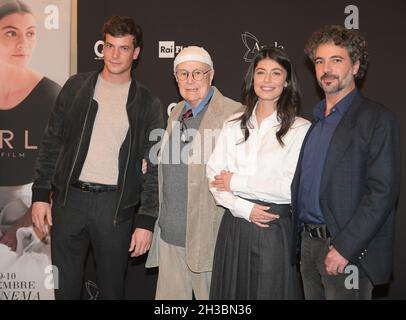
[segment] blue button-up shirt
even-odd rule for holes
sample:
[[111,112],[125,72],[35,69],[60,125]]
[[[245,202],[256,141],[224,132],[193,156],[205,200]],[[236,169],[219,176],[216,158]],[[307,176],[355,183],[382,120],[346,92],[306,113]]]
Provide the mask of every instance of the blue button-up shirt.
[[324,115],[326,108],[326,101],[322,100],[316,107],[314,111],[314,118],[316,123],[309,135],[304,148],[303,156],[300,167],[301,173],[298,194],[298,206],[299,218],[302,223],[313,224],[325,224],[325,219],[320,207],[320,186],[327,153],[331,139],[337,127],[343,116],[351,104],[358,91],[354,89],[336,104],[331,110],[330,114],[325,117]]
[[190,109],[192,109],[193,117],[196,117],[204,108],[208,103],[212,97],[214,93],[214,90],[212,86],[209,90],[207,95],[206,96],[199,104],[196,108],[192,108],[192,107],[187,101],[185,102],[184,111],[186,111]]

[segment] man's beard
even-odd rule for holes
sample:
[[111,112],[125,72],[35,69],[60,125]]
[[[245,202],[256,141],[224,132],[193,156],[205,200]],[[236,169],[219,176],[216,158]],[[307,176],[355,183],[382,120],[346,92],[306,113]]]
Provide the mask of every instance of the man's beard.
[[[333,95],[341,91],[349,86],[352,81],[352,74],[349,72],[345,77],[344,79],[340,80],[339,76],[328,73],[323,74],[318,81],[319,84],[321,88],[322,88],[326,95]],[[327,85],[322,81],[326,79],[327,78],[331,79],[332,82],[328,85]]]

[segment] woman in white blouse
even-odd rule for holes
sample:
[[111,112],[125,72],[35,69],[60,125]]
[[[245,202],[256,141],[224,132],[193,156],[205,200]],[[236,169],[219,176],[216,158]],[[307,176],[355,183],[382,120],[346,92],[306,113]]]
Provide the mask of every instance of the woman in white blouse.
[[212,192],[218,204],[228,209],[223,217],[216,244],[210,298],[215,299],[296,299],[296,270],[290,260],[292,229],[290,215],[291,194],[290,189],[303,140],[310,125],[309,121],[296,116],[299,107],[300,93],[293,66],[284,50],[273,47],[265,47],[257,53],[247,72],[243,88],[243,103],[246,107],[245,111],[226,121],[207,166],[207,174]]

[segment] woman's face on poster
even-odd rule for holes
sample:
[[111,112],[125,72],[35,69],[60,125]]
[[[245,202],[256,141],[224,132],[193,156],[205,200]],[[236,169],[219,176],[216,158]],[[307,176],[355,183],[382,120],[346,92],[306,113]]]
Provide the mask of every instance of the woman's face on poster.
[[13,13],[0,19],[0,62],[11,64],[18,66],[26,66],[32,54],[36,41],[36,24],[35,19],[31,13]]

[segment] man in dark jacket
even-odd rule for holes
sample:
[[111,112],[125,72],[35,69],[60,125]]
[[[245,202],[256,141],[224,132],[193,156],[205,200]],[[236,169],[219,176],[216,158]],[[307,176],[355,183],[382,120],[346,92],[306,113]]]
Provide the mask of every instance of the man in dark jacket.
[[366,72],[368,51],[366,40],[355,30],[348,30],[340,26],[327,26],[311,35],[305,50],[314,65],[318,82],[325,94],[325,99],[315,107],[315,120],[304,141],[292,187],[292,195],[295,226],[303,226],[301,249],[301,269],[306,299],[371,299],[373,285],[387,283],[390,279],[392,268],[395,208],[400,184],[399,128],[393,114],[381,105],[362,96],[356,87],[355,79],[361,79]]
[[[96,265],[97,280],[101,299],[121,299],[124,294],[124,280],[129,250],[134,257],[144,254],[150,247],[153,227],[157,216],[158,200],[157,168],[148,157],[150,149],[155,142],[149,140],[150,132],[163,127],[163,114],[160,100],[135,79],[132,70],[133,63],[138,58],[142,45],[142,30],[130,17],[113,16],[103,25],[104,41],[104,66],[101,72],[84,73],[73,76],[66,82],[58,98],[49,120],[39,153],[34,179],[32,217],[34,225],[46,233],[47,225],[51,226],[52,260],[58,272],[54,274],[54,283],[58,283],[59,289],[54,291],[56,299],[79,299],[81,295],[85,260],[90,245],[93,249]],[[148,161],[146,174],[142,174],[142,158]],[[133,222],[136,228],[131,238]]]

